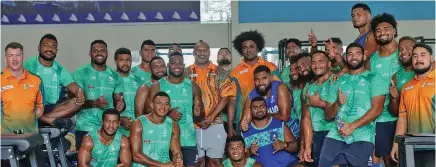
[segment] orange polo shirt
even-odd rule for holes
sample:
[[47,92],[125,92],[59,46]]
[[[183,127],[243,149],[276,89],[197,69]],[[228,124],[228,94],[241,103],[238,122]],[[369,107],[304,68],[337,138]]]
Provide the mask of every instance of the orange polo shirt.
[[[193,82],[197,83],[201,89],[202,95],[202,99],[204,106],[206,116],[211,112],[213,112],[221,97],[228,97],[235,96],[236,91],[232,89],[236,86],[231,86],[232,84],[228,73],[218,71],[218,66],[210,62],[206,68],[201,68],[194,64],[190,65],[185,71],[187,72],[186,76]],[[223,121],[219,113],[214,120],[214,124],[218,124],[223,123]]]
[[265,60],[259,56],[257,61],[252,67],[251,65],[246,63],[243,59],[240,64],[231,71],[230,76],[233,82],[235,82],[237,88],[236,105],[236,116],[235,120],[237,124],[239,123],[240,115],[243,110],[244,112],[244,107],[245,101],[249,94],[255,87],[254,80],[254,76],[253,72],[255,68],[261,65],[264,65],[268,67],[271,71],[273,75],[273,79],[276,80],[280,81],[280,73],[276,65],[270,62]]
[[39,77],[35,75],[30,74],[27,70],[24,70],[24,76],[21,80],[17,80],[10,72],[6,67],[1,74],[1,100],[2,104],[1,108],[2,113],[1,118],[1,133],[9,133],[14,131],[12,130],[19,130],[24,129],[24,132],[38,132],[37,125],[37,117],[35,111],[38,108],[43,110],[43,99],[42,94],[43,86]]
[[426,78],[419,80],[415,77],[410,81],[403,86],[401,93],[400,105],[399,112],[399,116],[406,116],[408,121],[407,130],[408,133],[435,133],[435,119],[434,121],[435,113],[435,70],[432,70]]

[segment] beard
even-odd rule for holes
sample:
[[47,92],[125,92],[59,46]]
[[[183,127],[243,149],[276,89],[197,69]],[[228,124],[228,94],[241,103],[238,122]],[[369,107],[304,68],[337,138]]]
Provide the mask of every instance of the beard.
[[121,67],[117,67],[117,70],[123,73],[128,73],[130,71],[130,67],[127,68],[127,70],[123,70],[126,68],[122,68],[124,67],[128,67],[126,66]]
[[92,57],[93,58],[91,58],[93,63],[97,65],[105,65],[107,60],[107,57],[106,57],[100,62],[96,59]]
[[256,89],[257,93],[258,92],[260,96],[264,96],[269,92],[267,91],[271,90],[272,86],[272,82],[270,82],[266,87],[264,91],[261,91],[257,86]]
[[52,61],[56,58],[56,54],[53,53],[55,52],[50,52],[54,55],[52,57],[48,57],[43,54],[44,53],[39,52],[39,57],[46,61]]
[[266,111],[265,114],[264,114],[260,116],[255,115],[257,116],[253,116],[253,119],[258,120],[258,121],[261,120],[265,119],[267,116]]
[[170,70],[169,73],[170,75],[176,77],[180,77],[184,75],[183,69],[180,73],[181,74],[177,74]]
[[354,65],[351,64],[347,62],[347,67],[352,70],[356,70],[360,68],[364,65],[364,63],[363,58],[358,64]]
[[153,72],[151,76],[152,78],[153,79],[157,81],[166,76],[167,76],[167,73],[166,73],[162,76],[154,75]]
[[219,61],[218,64],[219,65],[230,65],[231,63],[231,61],[227,59],[223,59]]
[[314,76],[313,72],[309,72],[309,74],[305,76],[299,75],[298,79],[296,80],[299,80],[304,83],[309,81],[313,79],[314,77]]
[[389,39],[384,40],[382,39],[378,39],[376,40],[377,44],[383,46],[388,44],[392,42],[393,38],[391,39],[387,38]]
[[430,63],[428,67],[425,67],[420,69],[414,68],[415,73],[418,75],[424,74],[425,73],[429,71],[429,69],[430,71],[432,67],[432,63]]
[[400,60],[401,64],[405,67],[413,65],[412,64],[412,60],[410,57],[409,60],[407,60],[404,62]]

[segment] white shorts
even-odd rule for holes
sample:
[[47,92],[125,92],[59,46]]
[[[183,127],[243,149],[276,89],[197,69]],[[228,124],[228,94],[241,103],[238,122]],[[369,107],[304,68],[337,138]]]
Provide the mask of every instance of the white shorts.
[[208,129],[202,129],[200,128],[196,129],[197,148],[198,152],[198,157],[200,158],[205,156],[205,155],[210,158],[223,158],[224,151],[227,137],[227,133],[225,132],[224,125],[222,124],[216,124],[208,127]]

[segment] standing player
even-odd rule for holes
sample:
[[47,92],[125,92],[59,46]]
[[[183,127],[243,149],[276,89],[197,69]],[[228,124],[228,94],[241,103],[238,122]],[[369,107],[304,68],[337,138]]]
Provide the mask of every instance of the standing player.
[[330,86],[327,99],[327,106],[325,112],[325,118],[330,121],[334,121],[334,127],[332,127],[324,141],[320,157],[319,167],[329,167],[339,165],[350,165],[358,167],[367,166],[369,158],[374,150],[375,130],[375,119],[379,116],[382,111],[384,99],[388,92],[389,85],[383,79],[380,75],[366,70],[363,66],[365,59],[363,47],[357,43],[351,43],[346,50],[347,55],[346,60],[349,71],[332,84]]
[[[133,161],[133,167],[151,166],[172,167],[182,167],[183,163],[179,137],[180,135],[180,130],[178,124],[170,118],[166,116],[168,114],[170,107],[170,98],[166,92],[157,92],[152,98],[152,102],[150,106],[153,111],[149,114],[140,116],[133,122],[130,139],[132,145]],[[173,162],[170,159],[170,149]]]
[[135,99],[135,116],[138,117],[145,114],[146,113],[145,109],[148,108],[145,104],[149,89],[153,83],[155,83],[162,78],[166,76],[167,76],[167,68],[164,59],[161,57],[153,57],[150,62],[151,72],[151,78],[150,80],[145,82],[146,83],[142,85],[138,88]]
[[401,95],[400,94],[403,87],[406,83],[413,79],[415,72],[413,71],[412,60],[412,54],[413,46],[414,48],[416,42],[412,37],[407,36],[403,37],[399,40],[399,59],[401,63],[401,67],[392,77],[390,89],[390,99],[389,108],[392,115],[398,115],[398,111],[400,99]]
[[[394,73],[396,73],[401,67],[399,60],[398,44],[395,39],[398,35],[397,30],[397,23],[393,15],[387,13],[383,13],[374,17],[371,23],[372,30],[375,34],[376,40],[380,48],[366,61],[365,67],[373,72],[380,74],[386,83],[391,83],[391,79]],[[373,158],[373,167],[379,167],[380,163],[380,158],[383,158],[384,164],[388,167],[390,167],[392,162],[389,155],[392,148],[393,141],[395,136],[395,130],[397,117],[392,115],[389,111],[389,102],[390,96],[386,96],[383,111],[376,121],[376,128],[375,151]]]
[[[83,137],[83,141],[78,155],[78,162],[79,166],[84,167],[107,167],[111,166],[114,167],[130,167],[132,160],[132,155],[131,155],[129,139],[121,134],[117,130],[120,124],[120,115],[117,110],[113,109],[108,109],[103,112],[102,118],[103,122],[101,129],[90,131],[87,135]],[[121,162],[118,164],[118,160]]]
[[[301,42],[297,39],[293,38],[286,40],[286,53],[289,64],[295,63],[298,59],[298,55],[301,51]],[[285,84],[288,83],[287,85],[289,84],[291,80],[290,75],[291,69],[290,71],[290,66],[286,66],[288,67],[285,67],[281,74],[281,78],[282,80]],[[291,87],[288,88],[291,89]]]
[[312,55],[311,67],[316,79],[313,83],[307,83],[303,90],[304,93],[301,96],[302,112],[301,129],[303,129],[304,147],[303,146],[304,151],[303,155],[299,155],[304,157],[304,161],[309,162],[314,162],[314,166],[318,166],[319,162],[319,157],[321,153],[321,149],[323,145],[325,138],[333,126],[333,122],[325,120],[325,110],[327,106],[327,101],[328,92],[333,74],[331,70],[331,63],[328,56],[326,52],[322,51],[315,51]]
[[116,50],[114,58],[117,68],[117,72],[119,75],[119,79],[122,80],[123,86],[123,99],[125,102],[125,109],[121,113],[120,123],[121,125],[120,130],[123,135],[129,137],[130,133],[130,129],[132,121],[136,118],[134,109],[135,103],[135,98],[140,82],[141,82],[139,78],[130,72],[132,60],[131,51],[126,48],[120,48]]
[[77,115],[76,126],[76,145],[81,146],[82,137],[86,134],[101,127],[101,116],[104,110],[109,108],[113,108],[114,103],[117,110],[120,112],[124,109],[124,102],[122,98],[122,84],[119,79],[119,75],[105,64],[108,56],[107,45],[103,40],[96,40],[91,43],[89,54],[91,58],[91,63],[77,69],[73,74],[73,76],[78,85],[84,89],[86,100],[84,105]]
[[363,48],[364,46],[365,53],[363,54],[367,57],[366,60],[370,56],[376,51],[378,46],[375,39],[374,31],[371,31],[371,11],[368,5],[361,3],[357,3],[352,7],[351,16],[352,21],[354,28],[358,29],[359,33],[359,35],[354,42],[360,44]]
[[150,62],[153,57],[155,57],[155,43],[151,40],[145,40],[141,45],[141,49],[139,53],[141,57],[141,62],[139,65],[132,68],[132,73],[141,79],[142,82],[141,85],[145,83],[151,78],[151,75],[150,70],[151,72],[150,66]]
[[177,122],[180,128],[180,138],[183,160],[185,166],[197,166],[197,157],[196,136],[194,124],[195,123],[199,125],[199,127],[207,127],[210,125],[205,124],[204,115],[204,109],[201,96],[201,90],[197,84],[184,77],[184,65],[183,56],[178,52],[174,52],[169,57],[168,68],[169,66],[169,75],[161,79],[156,83],[152,85],[148,94],[146,105],[149,111],[151,110],[151,103],[154,95],[159,91],[165,92],[170,96],[172,109],[170,111],[168,115]]

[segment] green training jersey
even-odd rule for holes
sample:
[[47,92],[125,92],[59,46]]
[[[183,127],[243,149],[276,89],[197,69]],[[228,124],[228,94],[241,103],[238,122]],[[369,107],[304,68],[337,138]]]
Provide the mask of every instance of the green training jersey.
[[[247,161],[244,167],[252,167],[256,161],[255,159],[251,158],[250,159],[248,156]],[[224,167],[233,167],[229,159],[227,159],[223,161],[223,163]]]
[[46,67],[40,64],[38,57],[40,56],[35,56],[26,60],[23,65],[26,70],[35,75],[37,75],[41,78],[44,89],[44,95],[43,93],[44,101],[44,105],[56,104],[59,99],[62,85],[64,88],[75,81],[72,76],[67,69],[54,60],[52,67]]
[[178,122],[180,130],[180,138],[181,146],[196,146],[196,136],[193,119],[193,101],[192,84],[190,80],[185,78],[184,81],[178,84],[173,84],[168,81],[166,77],[159,80],[160,90],[167,93],[170,97],[171,101],[171,108],[179,107],[178,111],[182,113],[182,116]]
[[401,91],[404,85],[414,78],[415,74],[415,72],[413,70],[408,72],[403,68],[401,68],[396,74],[396,86],[399,93],[401,93]]
[[136,66],[131,69],[131,73],[132,73],[137,77],[139,78],[141,82],[140,85],[147,83],[151,78],[151,74],[152,73],[148,72],[143,71],[140,67],[139,69],[139,65],[137,66]]
[[[378,51],[375,52],[370,58],[370,65],[371,71],[381,75],[384,81],[385,82],[390,83],[392,77],[401,67],[399,60],[398,50],[396,50],[392,55],[385,57],[380,56]],[[399,118],[394,116],[390,114],[388,105],[390,100],[390,96],[388,94],[385,99],[383,110],[381,114],[376,120],[376,122],[386,122],[395,121]]]
[[113,108],[113,93],[120,93],[123,91],[123,87],[122,80],[119,79],[118,73],[108,67],[103,71],[98,71],[93,68],[90,63],[77,69],[73,74],[73,76],[78,85],[83,88],[86,98],[86,100],[95,100],[102,96],[107,99],[107,104],[106,108],[99,108],[95,107],[91,108],[83,108],[77,113],[76,122],[76,130],[81,131],[87,131],[89,132],[96,129],[100,129],[102,122],[102,115],[104,110],[109,108]]
[[94,130],[88,133],[88,134],[92,139],[94,147],[93,148],[91,154],[91,160],[90,165],[94,167],[114,167],[118,164],[118,160],[120,152],[120,149],[122,134],[117,132],[111,144],[109,145],[104,145],[101,141],[99,135],[99,130]]
[[[143,131],[142,134],[142,153],[146,155],[150,158],[154,160],[162,163],[166,163],[170,161],[170,147],[172,135],[172,126],[173,122],[171,118],[166,117],[163,123],[159,124],[154,124],[148,119],[146,115],[143,115],[137,118],[141,121]],[[133,162],[131,167],[145,167],[145,165],[140,164]]]
[[[313,131],[317,132],[320,131],[329,131],[333,126],[334,128],[334,122],[332,121],[327,121],[325,118],[325,113],[324,109],[317,107],[309,106],[308,108],[309,110],[312,122],[312,127]],[[333,75],[330,78],[320,85],[317,85],[315,80],[315,82],[311,84],[310,83],[306,84],[303,90],[303,92],[308,94],[312,95],[316,94],[313,92],[317,91],[317,92],[320,96],[321,100],[327,101],[326,100],[328,96],[328,93],[331,82],[330,82]],[[308,102],[308,97],[304,96],[305,101]]]
[[285,83],[288,88],[291,89],[290,78],[290,66],[286,66],[288,67],[285,67],[281,74],[281,78],[283,83]]
[[302,89],[299,89],[297,88],[292,91],[293,101],[292,111],[291,116],[293,118],[297,118],[295,119],[301,120],[302,111],[301,108],[301,93]]
[[[119,76],[119,79],[121,79],[123,84],[123,98],[126,106],[124,111],[120,114],[121,116],[130,117],[133,121],[135,118],[135,100],[136,94],[140,84],[140,79],[131,73],[127,76]],[[119,129],[125,136],[129,137],[130,135],[130,130],[123,128],[125,127],[120,126]]]
[[[344,141],[344,140],[338,131],[338,119],[343,122],[351,123],[359,119],[364,116],[366,112],[368,112],[371,107],[371,101],[373,97],[380,96],[386,96],[389,91],[389,82],[385,82],[383,78],[378,74],[368,71],[363,72],[363,73],[356,75],[345,74],[332,84],[330,86],[327,99],[327,103],[334,103],[338,98],[338,89],[340,88],[347,98],[345,103],[339,109],[334,125],[331,129],[327,136],[327,137],[335,139],[340,141]],[[352,139],[352,142],[362,141],[374,143],[375,133],[375,121],[361,127],[355,129],[351,135]]]

